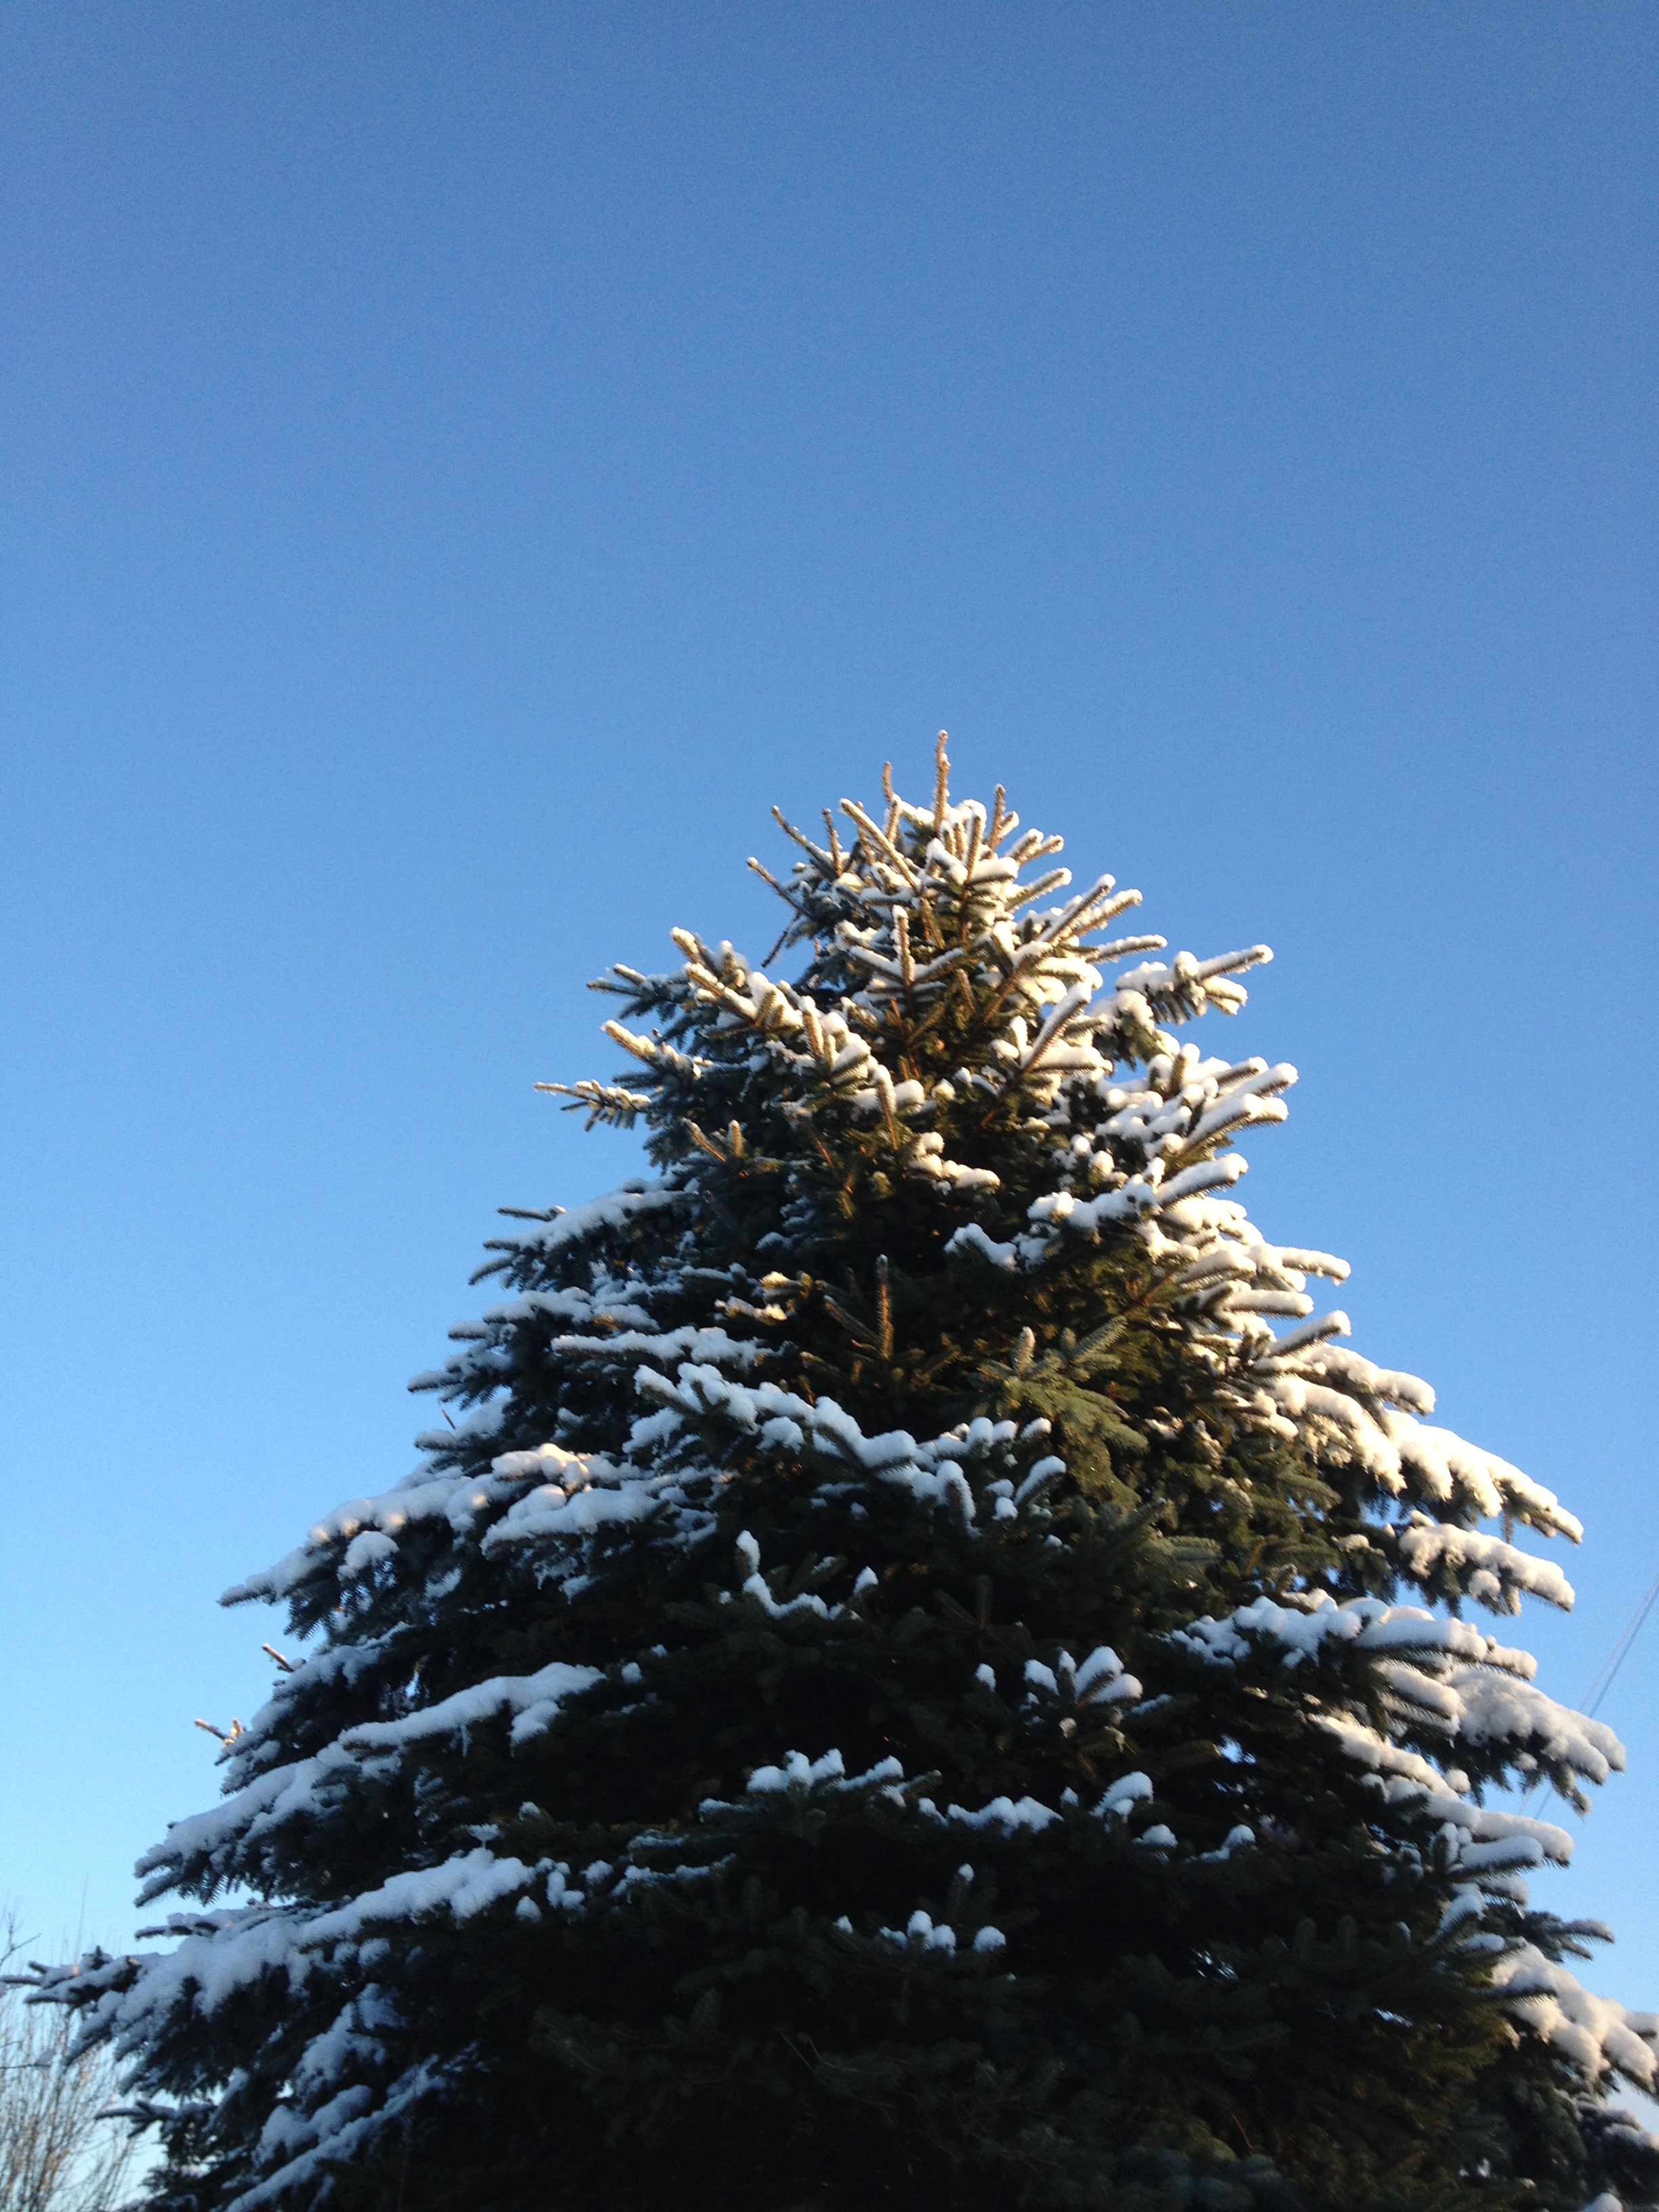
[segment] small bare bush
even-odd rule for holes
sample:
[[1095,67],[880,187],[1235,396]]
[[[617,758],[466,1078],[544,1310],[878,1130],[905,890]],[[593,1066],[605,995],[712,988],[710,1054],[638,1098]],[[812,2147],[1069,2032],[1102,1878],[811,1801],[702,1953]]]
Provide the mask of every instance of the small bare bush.
[[[70,2011],[60,2005],[27,2003],[26,1988],[0,1981],[0,2212],[114,2212],[130,2187],[135,2144],[127,2124],[99,2117],[118,2097],[113,2064],[106,2049],[73,2056],[78,2024]],[[15,1972],[22,1964],[17,1913],[0,1911],[0,1976]]]

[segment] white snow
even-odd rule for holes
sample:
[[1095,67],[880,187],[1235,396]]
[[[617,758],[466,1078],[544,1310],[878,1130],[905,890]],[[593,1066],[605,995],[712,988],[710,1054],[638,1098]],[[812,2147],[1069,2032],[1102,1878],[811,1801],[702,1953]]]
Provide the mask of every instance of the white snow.
[[1506,1953],[1493,1965],[1492,1979],[1506,1993],[1510,2010],[1533,2031],[1565,2053],[1593,2084],[1611,2069],[1645,2089],[1659,2083],[1659,2062],[1654,2047],[1659,2037],[1659,2014],[1631,2011],[1617,2002],[1588,1992],[1565,1966],[1551,1960],[1531,1944],[1522,1944]]

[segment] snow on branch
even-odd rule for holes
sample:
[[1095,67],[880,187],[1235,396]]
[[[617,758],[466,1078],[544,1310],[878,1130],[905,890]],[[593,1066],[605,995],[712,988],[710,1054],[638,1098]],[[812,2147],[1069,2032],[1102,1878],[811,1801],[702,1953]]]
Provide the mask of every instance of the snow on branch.
[[1565,1966],[1549,1959],[1532,1944],[1522,1944],[1495,1961],[1492,1980],[1505,1993],[1510,2010],[1524,2026],[1568,2057],[1593,2087],[1612,2071],[1645,2090],[1659,2086],[1659,2014],[1631,2011],[1617,2002],[1588,1992]]

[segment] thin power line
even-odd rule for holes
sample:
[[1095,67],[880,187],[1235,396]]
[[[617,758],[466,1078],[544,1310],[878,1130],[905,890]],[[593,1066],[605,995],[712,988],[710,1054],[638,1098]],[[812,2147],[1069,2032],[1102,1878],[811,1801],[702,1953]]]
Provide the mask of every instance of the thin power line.
[[[1593,1717],[1610,1689],[1659,1595],[1659,1577],[1648,1589],[1581,1703],[1580,1710],[1588,1717]],[[1540,1804],[1554,1786],[1547,1779],[1540,1784],[1534,1799],[1534,1805]]]
[[1607,1693],[1655,1603],[1659,1598],[1659,1578],[1656,1578],[1640,1603],[1609,1659],[1592,1684],[1583,1707],[1587,1716],[1592,1716]]

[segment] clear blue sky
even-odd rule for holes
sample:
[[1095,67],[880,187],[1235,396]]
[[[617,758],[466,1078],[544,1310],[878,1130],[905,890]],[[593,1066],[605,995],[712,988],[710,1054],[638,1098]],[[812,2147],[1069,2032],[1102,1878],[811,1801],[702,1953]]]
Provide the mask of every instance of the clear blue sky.
[[[655,964],[677,921],[763,950],[775,921],[743,861],[771,836],[765,811],[872,793],[887,754],[919,785],[940,724],[969,787],[1006,779],[1021,811],[1148,893],[1147,923],[1202,954],[1266,938],[1279,952],[1225,1043],[1301,1065],[1289,1127],[1253,1139],[1248,1197],[1268,1234],[1346,1253],[1358,1348],[1435,1381],[1445,1419],[1560,1490],[1589,1524],[1573,1620],[1529,1624],[1552,1688],[1576,1698],[1659,1567],[1650,1289],[1655,638],[1655,73],[1659,15],[1650,4],[718,6],[76,4],[0,19],[3,162],[4,1299],[0,1879],[36,1927],[131,1937],[131,1859],[215,1790],[212,1743],[191,1726],[257,1705],[277,1622],[214,1602],[335,1502],[398,1479],[428,1405],[403,1389],[480,1301],[465,1282],[497,1203],[577,1200],[629,1171],[626,1140],[582,1135],[532,1083],[606,1066],[583,981],[611,957]],[[1658,2000],[1659,1620],[1603,1708],[1632,1750],[1549,1900],[1619,1922],[1625,1939],[1587,1978],[1630,2000]]]

